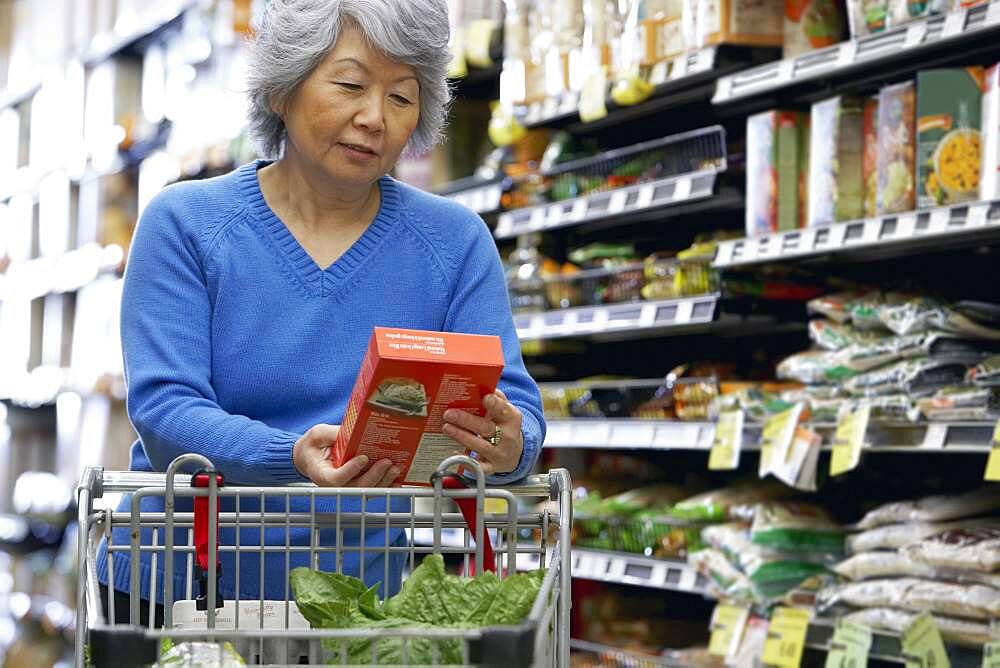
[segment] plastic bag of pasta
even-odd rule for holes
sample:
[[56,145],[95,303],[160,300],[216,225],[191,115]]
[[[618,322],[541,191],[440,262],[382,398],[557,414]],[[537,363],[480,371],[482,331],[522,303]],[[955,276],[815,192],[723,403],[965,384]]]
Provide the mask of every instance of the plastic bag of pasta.
[[869,529],[886,525],[911,522],[941,522],[972,517],[1000,509],[1000,485],[991,485],[963,494],[930,496],[917,500],[910,500],[887,503],[867,513],[858,524],[859,528]]

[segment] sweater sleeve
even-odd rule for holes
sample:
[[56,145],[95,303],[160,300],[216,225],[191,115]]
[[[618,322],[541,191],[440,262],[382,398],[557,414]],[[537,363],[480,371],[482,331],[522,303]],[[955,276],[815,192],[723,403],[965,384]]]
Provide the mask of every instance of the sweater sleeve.
[[194,207],[184,207],[183,191],[175,187],[163,191],[148,205],[135,232],[125,273],[121,317],[121,330],[127,390],[127,411],[153,469],[162,472],[176,456],[190,452],[206,456],[233,483],[254,485],[278,485],[304,481],[291,462],[292,446],[301,435],[276,429],[248,417],[230,414],[219,406],[211,381],[211,304],[197,235],[182,228],[182,221],[195,219]]
[[519,464],[512,472],[490,476],[488,481],[493,484],[504,484],[519,481],[531,472],[538,460],[545,434],[545,426],[539,389],[525,368],[511,311],[505,276],[497,249],[485,224],[479,221],[477,234],[466,256],[460,260],[461,264],[455,276],[456,283],[444,327],[446,331],[498,335],[502,341],[505,363],[499,386],[510,402],[519,409],[523,417],[524,448]]

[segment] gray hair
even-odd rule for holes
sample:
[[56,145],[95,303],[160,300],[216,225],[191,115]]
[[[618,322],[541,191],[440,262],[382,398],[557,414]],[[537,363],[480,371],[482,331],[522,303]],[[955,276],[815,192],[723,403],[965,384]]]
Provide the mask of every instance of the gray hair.
[[277,158],[282,155],[287,130],[282,119],[272,108],[272,101],[279,108],[334,47],[340,30],[353,22],[373,47],[392,59],[412,67],[420,83],[419,120],[405,150],[412,155],[426,152],[440,140],[447,115],[451,95],[446,76],[450,61],[448,8],[444,0],[270,0],[255,30],[256,37],[248,43],[249,129],[250,135],[262,157]]

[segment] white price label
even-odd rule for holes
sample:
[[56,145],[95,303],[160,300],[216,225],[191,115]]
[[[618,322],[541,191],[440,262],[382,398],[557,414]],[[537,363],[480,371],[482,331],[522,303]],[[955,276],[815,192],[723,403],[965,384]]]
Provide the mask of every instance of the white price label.
[[615,191],[611,196],[608,209],[611,214],[621,213],[624,209],[627,196],[626,192],[622,191]]
[[546,226],[555,226],[559,225],[563,217],[563,211],[561,205],[556,205],[549,208],[546,217]]
[[650,77],[650,83],[654,85],[654,86],[662,84],[666,81],[668,77],[669,61],[660,61],[653,66]]
[[929,231],[932,232],[941,232],[946,229],[950,220],[950,210],[946,209],[937,209],[930,212]]
[[948,433],[948,424],[929,424],[926,430],[925,436],[922,447],[928,449],[940,449],[944,447]]
[[733,78],[730,76],[725,76],[717,80],[716,100],[721,101],[726,101],[732,96],[733,82]]
[[642,448],[650,446],[653,440],[655,433],[655,425],[651,424],[615,424],[613,427],[610,440],[610,444],[617,447],[632,448]]
[[638,192],[636,203],[636,209],[643,209],[649,207],[652,200],[654,189],[652,185],[641,186]]
[[673,196],[673,201],[682,201],[687,199],[690,197],[692,190],[692,182],[690,177],[685,177],[678,180],[675,184]]
[[685,77],[688,73],[688,55],[682,55],[674,60],[670,78],[675,79]]
[[1000,23],[1000,2],[993,0],[987,7],[984,23],[987,26],[991,26]]
[[927,24],[924,22],[920,22],[909,25],[907,28],[902,48],[906,49],[920,45],[923,41],[927,32]]
[[986,223],[989,209],[989,205],[974,205],[969,208],[967,216],[967,222],[970,227],[984,226]]
[[545,446],[550,447],[564,447],[571,444],[571,425],[564,422],[556,421],[550,421],[547,425],[545,441]]
[[606,421],[597,421],[590,423],[582,422],[574,426],[573,441],[575,445],[598,446],[608,446],[611,432],[611,427]]
[[545,100],[541,110],[540,117],[543,119],[550,119],[554,117],[558,114],[559,106],[559,99],[555,97],[550,97]]
[[858,50],[858,42],[854,40],[848,40],[840,44],[836,67],[845,67],[854,63]]
[[916,213],[903,213],[897,219],[895,238],[907,238],[913,235],[916,225]]
[[941,38],[949,38],[961,34],[965,28],[967,20],[967,10],[961,10],[956,12],[949,14],[945,19],[941,34]]
[[793,77],[795,70],[795,59],[787,59],[779,62],[776,78],[779,83],[790,81]]
[[530,218],[529,227],[533,230],[540,230],[544,228],[546,217],[546,207],[539,207],[532,211]]

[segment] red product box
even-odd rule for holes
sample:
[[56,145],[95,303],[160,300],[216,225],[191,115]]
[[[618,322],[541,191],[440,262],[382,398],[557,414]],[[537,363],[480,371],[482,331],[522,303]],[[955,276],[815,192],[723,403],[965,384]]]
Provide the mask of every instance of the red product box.
[[388,458],[403,471],[393,484],[430,486],[430,477],[442,460],[461,447],[456,441],[442,433],[443,414],[450,407],[483,416],[482,397],[494,392],[504,366],[500,337],[465,334],[375,327],[342,422],[341,428],[331,456],[338,468],[355,456],[366,455],[371,463]]

